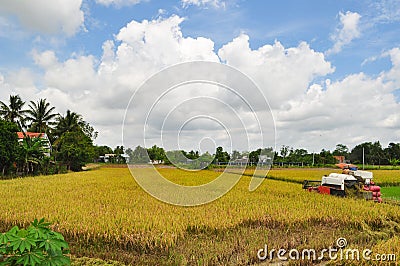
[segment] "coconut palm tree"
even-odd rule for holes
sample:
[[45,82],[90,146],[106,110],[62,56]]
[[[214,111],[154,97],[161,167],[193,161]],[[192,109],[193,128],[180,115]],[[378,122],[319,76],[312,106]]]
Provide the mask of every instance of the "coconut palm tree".
[[56,118],[55,134],[59,137],[66,132],[69,132],[78,130],[83,128],[84,126],[84,122],[81,116],[81,115],[78,114],[69,110],[68,109],[65,116],[63,116],[59,114]]
[[48,130],[50,125],[54,124],[53,119],[58,115],[54,113],[54,111],[55,107],[51,107],[49,102],[46,102],[46,99],[41,99],[36,103],[30,100],[29,108],[31,108],[27,110],[27,116],[26,120],[31,121],[30,129],[28,130],[42,133],[47,131]]
[[24,121],[26,110],[22,110],[25,103],[26,102],[22,101],[19,95],[10,95],[9,100],[9,104],[3,103],[5,102],[0,101],[0,115],[6,120],[18,124],[20,128],[21,128]]

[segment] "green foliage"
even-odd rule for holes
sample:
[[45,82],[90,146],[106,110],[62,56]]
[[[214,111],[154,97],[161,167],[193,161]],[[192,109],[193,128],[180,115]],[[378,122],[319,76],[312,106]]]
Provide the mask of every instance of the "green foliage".
[[91,139],[94,140],[97,136],[98,132],[94,131],[94,129],[90,124],[83,120],[82,116],[81,115],[71,111],[72,110],[67,110],[65,116],[59,114],[56,118],[56,125],[53,133],[54,137],[61,137],[64,133],[69,132],[77,131],[81,130],[87,136]]
[[335,156],[348,156],[349,152],[349,150],[347,146],[343,144],[337,144],[335,149],[332,154]]
[[94,149],[93,158],[94,160],[98,160],[100,156],[104,156],[106,154],[112,154],[113,152],[113,151],[110,147],[106,146],[94,146],[93,149]]
[[70,265],[70,259],[65,255],[69,253],[69,246],[62,235],[53,231],[49,228],[50,223],[46,223],[42,218],[39,222],[36,218],[27,229],[21,229],[16,226],[7,232],[0,234],[0,265],[33,265],[46,265],[51,266]]
[[17,166],[26,174],[37,173],[42,163],[46,153],[50,153],[50,149],[49,149],[47,141],[39,137],[32,137],[26,136],[18,146],[18,151]]
[[57,143],[56,150],[56,155],[57,159],[62,161],[66,165],[68,170],[77,171],[81,171],[83,166],[92,158],[94,153],[92,141],[83,131],[79,130],[80,131],[65,132],[59,139]]
[[5,120],[0,119],[0,175],[5,175],[11,170],[12,166],[16,159],[17,150],[18,144],[18,140],[16,132],[18,131],[17,125],[11,122],[3,121]]
[[252,151],[249,153],[249,162],[256,164],[259,160],[260,152],[261,154],[261,149],[256,149],[258,150]]
[[113,156],[108,159],[108,162],[113,163],[122,164],[126,163],[126,160],[123,155],[125,154],[124,147],[122,146],[117,146],[114,150],[113,152],[114,156]]
[[222,147],[217,147],[214,162],[217,163],[225,163],[229,162],[230,158],[230,154],[229,156],[228,152],[225,151],[224,152]]
[[160,162],[164,161],[165,157],[165,153],[164,149],[155,145],[154,144],[151,148],[147,149],[147,152],[150,160],[153,162],[157,161]]
[[5,104],[4,102],[0,101],[0,115],[7,121],[11,122],[16,123],[21,127],[24,121],[24,115],[27,111],[22,109],[25,103],[26,102],[22,101],[19,95],[10,95],[9,100],[9,105]]
[[363,160],[363,149],[364,151],[364,161],[366,164],[379,165],[382,163],[388,163],[381,145],[379,141],[377,141],[373,143],[371,142],[365,142],[354,147],[351,152],[350,155],[350,160],[354,163],[362,164]]
[[29,109],[25,112],[27,112],[27,115],[26,120],[31,121],[30,129],[29,130],[34,132],[38,132],[42,133],[47,131],[48,130],[50,125],[54,124],[53,120],[58,115],[54,113],[55,107],[50,106],[50,103],[45,100],[47,99],[41,99],[36,103],[30,100]]
[[149,157],[147,153],[147,149],[143,147],[139,146],[137,146],[133,151],[129,149],[128,148],[127,153],[129,156],[129,161],[132,163],[147,163],[150,161]]

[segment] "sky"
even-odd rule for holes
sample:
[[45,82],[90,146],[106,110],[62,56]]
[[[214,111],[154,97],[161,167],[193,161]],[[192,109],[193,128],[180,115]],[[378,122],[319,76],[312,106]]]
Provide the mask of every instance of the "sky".
[[[351,148],[362,142],[379,140],[385,148],[389,142],[400,142],[400,2],[395,0],[361,1],[323,1],[165,0],[47,0],[27,1],[1,0],[0,8],[0,101],[7,101],[10,94],[18,94],[28,103],[45,97],[61,115],[69,109],[82,115],[99,133],[96,144],[114,147],[122,144],[127,147],[160,145],[169,148],[208,150],[220,145],[229,150],[250,150],[260,145],[279,147],[286,145],[315,152],[323,148],[333,150],[339,142]],[[153,84],[151,79],[162,76],[162,72],[178,64],[193,61],[211,62],[225,65],[225,70],[218,67],[200,71],[203,76],[212,77],[231,86],[233,91],[214,84],[187,84],[165,94],[168,75],[163,76],[164,80]],[[201,77],[196,66],[184,69],[185,75],[173,72],[177,79]],[[256,84],[255,88],[243,81],[247,77]],[[143,86],[150,83],[155,86]]]

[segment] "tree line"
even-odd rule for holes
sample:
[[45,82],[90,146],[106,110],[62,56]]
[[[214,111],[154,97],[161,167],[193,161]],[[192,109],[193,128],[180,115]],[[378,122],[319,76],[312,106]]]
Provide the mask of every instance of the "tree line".
[[356,145],[351,151],[345,144],[337,144],[333,151],[323,149],[319,152],[310,152],[302,148],[293,149],[295,148],[286,145],[282,145],[279,150],[275,151],[271,148],[258,149],[251,151],[241,151],[233,150],[230,154],[221,147],[217,147],[215,153],[211,154],[207,152],[203,154],[193,150],[189,151],[180,150],[174,151],[166,151],[162,148],[154,145],[150,148],[146,148],[138,146],[133,150],[129,148],[125,152],[129,157],[130,162],[137,163],[145,163],[152,162],[170,164],[173,162],[184,163],[190,162],[194,160],[198,163],[207,162],[214,164],[225,164],[246,159],[248,163],[253,165],[261,162],[265,158],[267,162],[278,164],[299,164],[311,166],[320,166],[336,164],[338,161],[337,156],[343,156],[345,162],[349,163],[360,164],[364,163],[370,165],[391,165],[396,166],[400,164],[400,143],[389,143],[388,147],[383,148],[379,141],[373,142],[366,142]]
[[[83,119],[82,116],[69,110],[64,114],[55,113],[55,107],[50,104],[46,99],[39,99],[37,102],[31,101],[27,104],[19,95],[10,95],[8,102],[0,101],[0,173],[2,176],[9,175],[24,175],[47,174],[58,173],[65,170],[79,171],[87,162],[92,161],[96,154],[96,148],[93,144],[93,140],[97,137],[97,133],[92,126]],[[23,138],[18,138],[17,132],[22,132]],[[33,136],[26,132],[31,132],[40,133]],[[43,138],[41,133],[45,133],[48,139]]]
[[389,165],[396,166],[400,164],[400,143],[390,142],[387,148],[383,148],[379,140],[374,142],[364,142],[355,146],[355,147],[350,150],[345,144],[337,144],[335,150],[332,151],[323,149],[319,152],[315,153],[310,153],[305,149],[294,149],[291,147],[284,145],[280,148],[279,153],[275,151],[275,156],[274,161],[277,162],[287,163],[302,162],[308,165],[319,165],[334,164],[338,161],[334,156],[344,156],[346,162],[350,163],[359,164],[364,163],[368,165]]
[[[197,167],[207,164],[224,164],[240,160],[244,160],[252,164],[265,160],[276,163],[299,163],[318,166],[337,163],[337,159],[333,156],[344,156],[348,162],[359,164],[363,163],[373,165],[391,165],[395,166],[400,164],[400,143],[390,142],[387,148],[383,148],[379,141],[360,143],[350,150],[345,144],[337,144],[333,151],[323,149],[319,152],[310,153],[305,149],[291,147],[284,145],[275,151],[271,148],[261,148],[251,151],[239,151],[235,150],[229,153],[218,146],[213,154],[207,152],[202,154],[197,151],[166,151],[161,147],[155,145],[149,148],[138,146],[134,149],[129,148],[125,150],[123,146],[118,146],[114,149],[107,146],[95,146],[93,142],[98,134],[90,124],[84,120],[82,116],[70,110],[63,114],[56,113],[55,108],[45,99],[40,99],[36,102],[30,100],[28,104],[21,99],[19,95],[10,95],[8,103],[0,101],[0,172],[1,176],[10,175],[21,175],[52,174],[68,170],[80,171],[87,162],[98,161],[100,156],[107,154],[112,154],[108,161],[112,163],[125,163],[127,158],[134,163],[142,163],[155,162],[167,164],[186,163],[198,164]],[[40,137],[33,137],[26,135],[20,140],[15,132],[30,132],[45,133],[48,137],[48,141]]]

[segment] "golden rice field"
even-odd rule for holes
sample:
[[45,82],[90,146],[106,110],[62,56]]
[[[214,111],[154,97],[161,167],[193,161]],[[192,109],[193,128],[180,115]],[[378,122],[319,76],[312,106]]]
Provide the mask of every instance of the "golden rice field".
[[[327,196],[303,191],[300,184],[267,179],[253,192],[248,191],[250,177],[244,175],[236,186],[223,197],[211,203],[195,207],[183,207],[170,205],[159,201],[146,194],[137,184],[127,168],[103,168],[86,172],[0,181],[0,196],[2,200],[0,207],[0,231],[6,231],[14,224],[24,225],[36,218],[44,217],[53,223],[56,230],[64,234],[71,247],[72,253],[75,257],[87,257],[116,260],[129,265],[246,265],[260,262],[257,257],[257,250],[267,244],[272,248],[308,248],[323,249],[333,245],[338,237],[345,237],[351,246],[360,248],[368,247],[374,251],[395,253],[400,259],[400,206]],[[203,184],[218,177],[219,173],[212,171],[189,172],[175,169],[158,169],[161,173],[171,181],[187,185]],[[322,171],[312,170],[272,170],[271,175],[286,175],[297,180],[301,178],[319,179]],[[388,173],[382,173],[382,178],[390,178]]]

